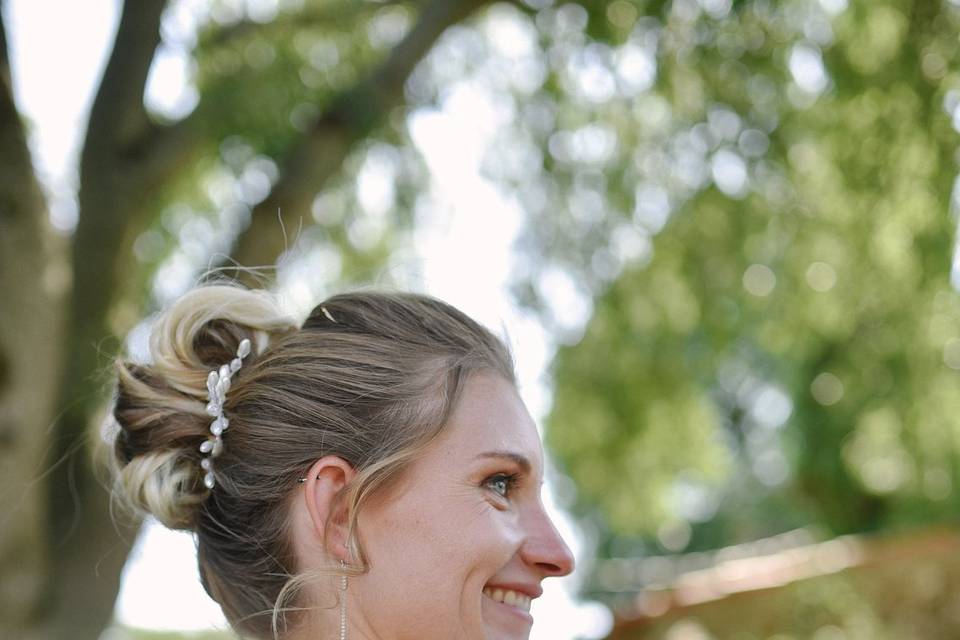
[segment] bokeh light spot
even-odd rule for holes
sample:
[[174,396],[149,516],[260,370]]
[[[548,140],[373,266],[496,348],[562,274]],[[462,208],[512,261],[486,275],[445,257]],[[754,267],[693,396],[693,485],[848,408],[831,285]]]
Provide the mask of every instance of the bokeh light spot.
[[844,386],[840,379],[834,374],[827,372],[823,372],[816,377],[811,384],[810,390],[815,400],[822,405],[826,406],[830,406],[835,404],[841,400],[844,394]]
[[835,285],[837,280],[837,276],[835,271],[831,265],[825,262],[814,262],[808,268],[805,275],[807,283],[814,290],[820,292],[826,292],[832,289]]
[[760,297],[764,297],[770,294],[776,286],[776,277],[773,271],[767,266],[760,264],[752,264],[745,270],[742,281],[744,288],[752,295]]
[[807,44],[802,43],[794,46],[791,52],[789,60],[789,69],[797,85],[806,92],[812,94],[820,94],[826,87],[829,80],[824,67],[820,50],[817,46],[811,43]]
[[960,339],[952,338],[945,343],[943,350],[943,359],[945,364],[949,367],[956,370],[960,370]]
[[746,191],[748,175],[746,166],[742,158],[737,153],[723,149],[715,154],[711,161],[711,172],[714,182],[721,191],[728,196],[736,198],[744,197]]

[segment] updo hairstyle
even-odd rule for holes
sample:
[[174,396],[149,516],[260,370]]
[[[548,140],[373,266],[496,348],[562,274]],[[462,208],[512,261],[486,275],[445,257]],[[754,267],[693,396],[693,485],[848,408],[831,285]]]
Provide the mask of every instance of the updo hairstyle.
[[[120,427],[114,443],[116,494],[140,513],[151,514],[167,527],[195,532],[201,581],[235,630],[248,637],[269,638],[277,634],[276,615],[299,578],[288,527],[288,503],[301,478],[318,458],[335,454],[351,464],[358,473],[345,489],[353,574],[367,571],[367,560],[355,533],[358,510],[371,494],[395,481],[420,450],[442,431],[469,374],[490,371],[516,385],[511,355],[499,338],[452,306],[425,295],[366,291],[333,296],[315,308],[300,327],[281,311],[271,293],[225,285],[200,286],[182,297],[156,321],[150,340],[151,363],[147,366],[119,360],[114,416]],[[231,360],[245,337],[253,349],[233,378],[223,411],[230,421],[221,455],[215,459],[213,490],[204,487],[199,445],[209,437],[210,416],[205,412],[208,372]],[[285,628],[296,621],[283,618]]]

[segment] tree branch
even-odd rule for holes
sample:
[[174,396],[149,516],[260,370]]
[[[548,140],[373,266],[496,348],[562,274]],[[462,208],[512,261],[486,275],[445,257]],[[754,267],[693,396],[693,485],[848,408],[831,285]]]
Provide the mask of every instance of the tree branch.
[[[96,371],[96,357],[90,347],[112,332],[103,332],[118,282],[125,276],[117,266],[125,244],[131,244],[131,230],[142,218],[149,194],[146,187],[149,171],[156,173],[159,160],[152,157],[152,147],[145,143],[161,137],[147,115],[142,101],[148,73],[160,39],[160,20],[167,0],[125,0],[114,45],[92,108],[80,163],[80,215],[73,241],[74,246],[73,267],[75,288],[83,294],[74,296],[70,323],[84,356],[72,353],[64,380],[64,392],[77,392],[84,384],[89,371]],[[77,408],[77,415],[88,415],[95,397]],[[80,420],[65,421],[76,425]],[[65,400],[77,398],[65,395]]]
[[[164,183],[172,171],[181,166],[199,142],[195,114],[171,125],[160,125],[151,121],[144,106],[143,101],[149,70],[160,41],[160,22],[167,0],[127,0],[124,5],[113,49],[91,111],[81,164],[82,184],[114,179],[123,185],[128,196],[134,201],[138,201]],[[138,226],[139,220],[134,211],[120,212],[125,219],[106,219],[93,223],[98,226],[116,229],[118,238],[125,229]],[[106,217],[98,210],[95,215]]]
[[205,139],[199,124],[199,106],[194,112],[177,122],[167,125],[151,124],[139,141],[127,148],[124,156],[130,162],[131,180],[142,193],[151,193],[166,183],[172,174],[183,167]]
[[286,159],[281,176],[267,197],[253,209],[250,225],[238,239],[232,258],[243,266],[258,266],[272,264],[285,248],[282,228],[297,228],[310,214],[310,204],[327,180],[336,174],[353,145],[371,132],[394,106],[402,103],[404,84],[417,63],[423,58],[446,29],[463,20],[485,4],[488,0],[434,0],[424,8],[417,23],[395,47],[385,61],[352,88],[340,94],[320,116],[309,132]]
[[149,122],[143,103],[143,99],[148,73],[157,47],[160,42],[160,20],[167,0],[127,0],[124,4],[112,52],[104,72],[100,87],[91,109],[87,139],[98,141],[96,145],[85,145],[84,153],[113,152],[141,136]]
[[[99,397],[78,394],[86,385],[89,372],[98,370],[98,355],[91,347],[112,333],[104,328],[118,282],[126,276],[118,265],[124,244],[130,244],[130,228],[142,215],[147,198],[138,166],[149,153],[138,148],[152,128],[143,105],[143,95],[149,68],[160,40],[159,23],[166,0],[127,0],[124,4],[114,45],[92,108],[80,161],[80,214],[73,240],[73,271],[75,291],[71,305],[70,324],[74,338],[63,381],[64,403],[71,403],[72,413],[60,423],[74,429],[83,422],[79,417],[89,415]],[[68,439],[80,437],[81,433],[64,434]]]
[[3,0],[0,0],[0,81],[8,87],[8,92],[12,86],[12,82],[9,64],[9,55],[5,32],[5,27],[3,17]]
[[[290,28],[301,29],[308,26],[331,24],[335,21],[350,23],[359,20],[363,13],[378,10],[386,6],[403,4],[405,0],[348,0],[335,4],[331,3],[320,6],[312,6],[308,9],[292,12],[285,12],[270,22],[265,24],[249,20],[243,20],[231,25],[206,32],[200,36],[197,48],[201,50],[219,48],[250,35],[260,34],[277,29]],[[414,0],[414,4],[422,4],[421,0]]]
[[[3,152],[0,156],[0,223],[6,220],[16,223],[23,218],[35,217],[42,210],[41,218],[46,217],[45,203],[35,176],[27,141],[27,135],[13,96],[11,79],[8,66],[1,66],[0,71],[2,77],[0,83],[0,148]],[[44,226],[40,221],[29,223],[34,233],[41,234]],[[7,62],[5,47],[0,47],[0,66]],[[3,32],[2,16],[0,16],[0,45],[5,44]]]

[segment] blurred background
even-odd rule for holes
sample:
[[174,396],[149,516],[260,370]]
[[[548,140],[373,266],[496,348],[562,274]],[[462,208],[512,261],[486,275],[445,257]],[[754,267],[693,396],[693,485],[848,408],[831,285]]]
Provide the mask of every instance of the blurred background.
[[[115,515],[91,453],[102,440],[112,358],[123,349],[142,357],[155,313],[212,270],[276,290],[291,313],[302,314],[329,293],[367,284],[429,292],[455,304],[508,339],[517,357],[524,398],[542,428],[551,462],[546,500],[579,557],[578,570],[534,605],[534,640],[960,638],[960,274],[956,267],[960,109],[960,0],[216,0],[0,0],[0,639],[231,638],[197,581],[191,539]],[[267,267],[252,275],[235,265]]]

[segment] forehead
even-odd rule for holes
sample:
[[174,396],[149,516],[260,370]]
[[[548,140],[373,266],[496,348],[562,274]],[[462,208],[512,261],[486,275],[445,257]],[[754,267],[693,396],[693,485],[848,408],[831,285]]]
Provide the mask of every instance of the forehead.
[[459,464],[465,464],[481,454],[493,451],[518,453],[529,459],[535,473],[542,473],[542,453],[540,439],[534,422],[513,385],[499,375],[487,373],[478,373],[468,377],[443,435],[437,443],[437,454]]

